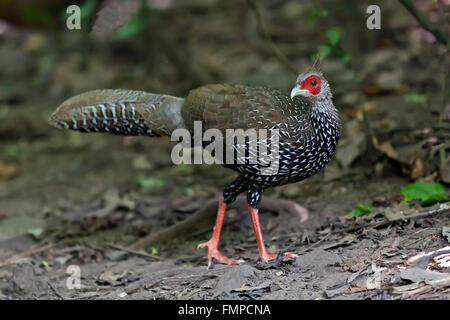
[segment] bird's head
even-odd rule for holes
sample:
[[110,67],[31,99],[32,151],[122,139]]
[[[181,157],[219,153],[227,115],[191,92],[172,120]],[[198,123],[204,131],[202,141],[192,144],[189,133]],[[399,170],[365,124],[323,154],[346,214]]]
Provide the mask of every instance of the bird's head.
[[324,77],[320,70],[320,66],[321,62],[319,58],[317,58],[310,70],[299,75],[291,92],[291,99],[297,98],[301,98],[313,102],[327,102],[331,102],[332,96],[331,92],[330,87],[327,81]]

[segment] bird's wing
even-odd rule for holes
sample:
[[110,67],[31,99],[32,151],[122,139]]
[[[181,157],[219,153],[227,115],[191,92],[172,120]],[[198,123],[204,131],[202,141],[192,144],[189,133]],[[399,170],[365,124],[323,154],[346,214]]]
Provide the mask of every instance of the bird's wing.
[[219,130],[225,135],[225,129],[274,129],[285,117],[280,111],[279,102],[271,89],[259,87],[249,87],[241,85],[221,84],[214,84],[212,85],[207,85],[191,91],[187,97],[182,108],[182,114],[185,125],[192,133],[193,131],[194,121],[201,121],[203,131],[214,128]]

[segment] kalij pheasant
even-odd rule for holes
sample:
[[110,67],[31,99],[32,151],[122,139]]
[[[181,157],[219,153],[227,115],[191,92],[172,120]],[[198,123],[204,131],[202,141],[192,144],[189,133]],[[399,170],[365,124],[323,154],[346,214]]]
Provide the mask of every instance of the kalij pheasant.
[[[264,243],[258,215],[258,206],[263,192],[266,188],[301,181],[317,173],[329,162],[335,151],[339,139],[340,125],[337,111],[333,104],[330,86],[320,71],[316,62],[310,70],[299,75],[291,92],[290,96],[276,89],[226,84],[207,85],[193,90],[185,98],[149,93],[141,91],[117,90],[96,90],[84,93],[67,100],[56,110],[49,120],[49,124],[57,127],[86,132],[105,132],[120,135],[170,136],[175,129],[188,129],[193,136],[194,121],[201,121],[203,131],[213,128],[221,131],[225,135],[226,129],[278,129],[278,170],[271,175],[261,174],[262,162],[225,164],[225,166],[238,172],[240,176],[225,188],[220,198],[216,222],[211,239],[199,245],[200,248],[208,247],[208,261],[210,266],[213,258],[222,263],[234,264],[240,261],[223,256],[218,249],[221,228],[227,204],[232,203],[240,193],[247,191],[248,207],[252,220],[258,246],[260,259],[266,261],[276,258],[276,254],[269,254]],[[269,145],[274,142],[269,138],[257,142]],[[246,149],[248,154],[249,140],[244,145],[236,146]]]

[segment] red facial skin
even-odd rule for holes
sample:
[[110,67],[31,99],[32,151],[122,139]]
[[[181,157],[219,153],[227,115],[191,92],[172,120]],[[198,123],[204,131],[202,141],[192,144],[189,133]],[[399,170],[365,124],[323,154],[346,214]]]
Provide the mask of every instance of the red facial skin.
[[310,76],[301,82],[301,88],[304,89],[308,89],[311,94],[316,95],[320,93],[321,89],[321,78],[315,75],[312,75]]

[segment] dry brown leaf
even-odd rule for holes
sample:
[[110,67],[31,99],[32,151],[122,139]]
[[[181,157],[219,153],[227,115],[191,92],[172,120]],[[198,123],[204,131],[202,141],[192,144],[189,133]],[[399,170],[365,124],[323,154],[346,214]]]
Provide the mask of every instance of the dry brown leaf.
[[362,133],[361,135],[356,135],[348,139],[344,139],[340,145],[340,149],[338,149],[336,154],[336,158],[342,166],[346,168],[350,166],[361,154],[363,154],[366,148],[366,141],[365,137]]
[[421,179],[420,180],[420,181],[427,182],[436,182],[437,179],[439,174],[438,175],[438,171],[436,171],[430,174],[431,175],[426,176]]
[[377,140],[374,140],[373,143],[374,147],[378,150],[385,154],[388,157],[392,159],[397,160],[399,159],[397,153],[389,141],[386,141],[380,144],[379,144]]
[[271,283],[267,281],[258,286],[249,286],[245,284],[243,284],[240,288],[236,288],[230,291],[233,292],[242,292],[251,291],[262,290],[268,288],[270,288]]
[[100,275],[99,279],[100,281],[108,283],[112,285],[116,284],[128,274],[128,272],[129,271],[125,270],[121,273],[116,273],[111,270],[107,270]]
[[376,96],[384,94],[392,94],[399,93],[405,91],[406,88],[404,86],[400,86],[393,88],[383,88],[376,85],[370,85],[363,88],[364,93],[369,96]]
[[269,231],[277,227],[278,225],[277,221],[273,219],[270,219],[267,224],[266,229],[267,230]]
[[424,177],[424,164],[422,160],[420,159],[416,159],[414,162],[410,177],[410,179],[414,181],[420,178]]
[[15,176],[20,172],[20,168],[19,165],[11,164],[0,163],[0,180],[5,180],[11,178]]
[[376,109],[376,105],[373,103],[369,102],[365,102],[365,103],[358,105],[350,109],[347,113],[353,118],[355,118],[362,121],[364,116],[364,112],[372,112]]
[[366,133],[364,129],[363,130],[364,124],[360,121],[354,120],[346,122],[345,133],[345,137],[340,143],[340,147],[338,148],[335,156],[339,163],[345,168],[349,166],[359,157],[365,153],[366,149]]
[[345,246],[349,245],[357,241],[357,238],[355,234],[350,233],[338,241],[334,243],[327,245],[321,247],[321,249],[325,250],[338,247]]
[[392,207],[387,208],[385,212],[385,217],[390,221],[404,220],[407,218],[404,213],[409,213],[415,209],[413,209],[409,208],[405,203],[401,202],[395,206],[391,208]]

